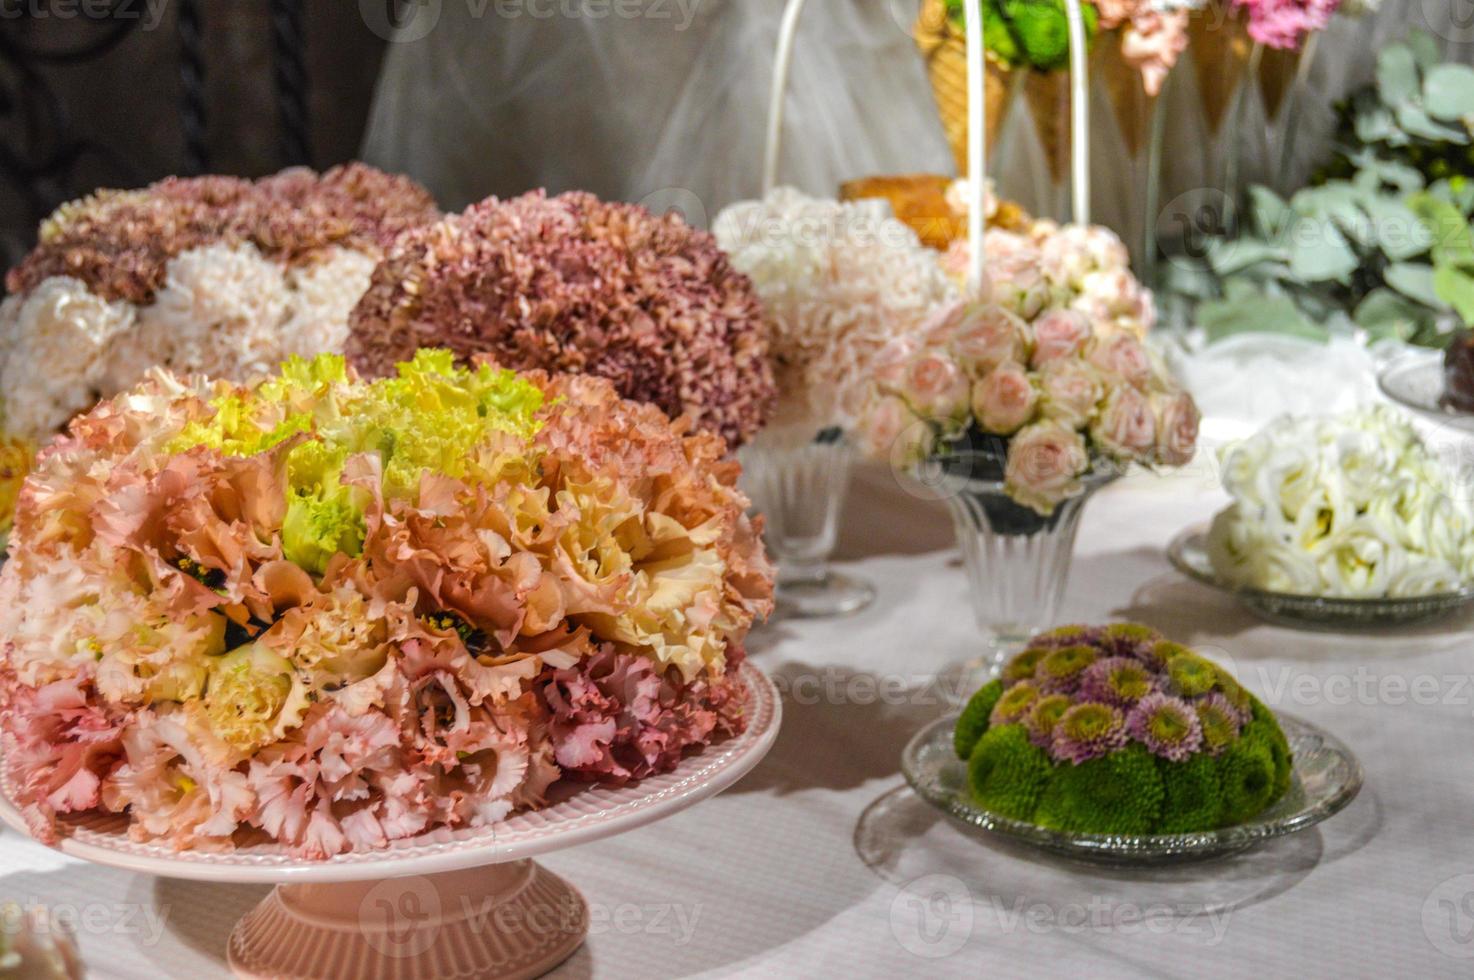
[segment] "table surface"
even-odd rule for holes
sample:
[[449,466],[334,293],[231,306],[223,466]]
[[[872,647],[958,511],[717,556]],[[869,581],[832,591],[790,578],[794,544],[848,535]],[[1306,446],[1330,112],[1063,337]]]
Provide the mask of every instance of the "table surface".
[[[887,473],[861,472],[846,512],[841,552],[846,568],[874,581],[879,596],[872,608],[844,620],[771,623],[753,636],[752,658],[785,689],[784,727],[770,756],[736,788],[659,824],[542,859],[580,888],[593,909],[592,935],[555,976],[904,975],[1028,977],[1077,973],[1093,977],[1338,975],[1469,976],[1474,969],[1474,849],[1467,827],[1473,808],[1474,617],[1393,634],[1355,635],[1300,632],[1264,625],[1220,595],[1172,574],[1162,549],[1182,527],[1209,517],[1224,501],[1208,472],[1130,478],[1104,490],[1086,508],[1064,620],[1140,619],[1227,660],[1266,703],[1327,728],[1350,745],[1366,768],[1366,788],[1347,810],[1319,827],[1224,861],[1137,873],[1074,865],[966,835],[905,790],[897,759],[908,737],[947,707],[930,679],[936,671],[975,652],[976,634],[944,511],[907,495]],[[231,924],[264,894],[264,888],[171,881],[86,865],[6,831],[0,834],[0,895],[76,912],[83,953],[95,977],[223,977],[223,949]]]

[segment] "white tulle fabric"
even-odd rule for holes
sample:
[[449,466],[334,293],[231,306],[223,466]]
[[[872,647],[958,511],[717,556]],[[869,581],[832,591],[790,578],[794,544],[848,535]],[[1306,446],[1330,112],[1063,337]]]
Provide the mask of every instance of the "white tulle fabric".
[[[771,70],[783,0],[650,0],[609,6],[608,16],[561,16],[566,4],[541,0],[518,6],[518,16],[496,16],[497,5],[443,2],[406,24],[402,42],[389,44],[364,147],[366,161],[422,180],[448,209],[494,194],[505,196],[543,185],[555,192],[580,187],[606,198],[643,202],[657,209],[680,208],[692,224],[705,227],[727,203],[758,197]],[[951,171],[952,163],[912,33],[915,5],[890,0],[830,0],[809,5],[799,26],[786,106],[780,180],[812,194],[832,196],[842,180],[882,173]],[[534,17],[532,8],[557,10],[558,16]],[[617,16],[620,7],[643,11],[640,17]]]

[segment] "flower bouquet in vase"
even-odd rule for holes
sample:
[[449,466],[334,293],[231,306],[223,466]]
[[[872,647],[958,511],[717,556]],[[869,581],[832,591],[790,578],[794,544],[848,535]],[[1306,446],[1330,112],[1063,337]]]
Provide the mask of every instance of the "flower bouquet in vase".
[[1107,229],[1040,222],[1029,236],[994,230],[986,236],[990,270],[984,290],[936,312],[923,331],[894,343],[879,357],[861,429],[866,450],[912,472],[944,496],[953,516],[985,651],[972,667],[987,668],[1054,620],[1068,579],[1076,531],[1087,499],[1132,463],[1181,465],[1193,458],[1199,415],[1191,397],[1174,382],[1144,339],[1153,319],[1152,296],[1129,273],[1124,245]]

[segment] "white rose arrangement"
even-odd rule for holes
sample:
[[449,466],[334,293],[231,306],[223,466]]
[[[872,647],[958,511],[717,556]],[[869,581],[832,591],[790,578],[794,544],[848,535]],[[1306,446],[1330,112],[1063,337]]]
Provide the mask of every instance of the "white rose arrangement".
[[1230,584],[1289,594],[1358,599],[1416,597],[1455,591],[1474,577],[1474,487],[1463,472],[1437,458],[1405,419],[1388,407],[1376,407],[1328,418],[1283,418],[1223,452],[1223,481],[1235,502],[1215,518],[1207,540],[1214,571]]

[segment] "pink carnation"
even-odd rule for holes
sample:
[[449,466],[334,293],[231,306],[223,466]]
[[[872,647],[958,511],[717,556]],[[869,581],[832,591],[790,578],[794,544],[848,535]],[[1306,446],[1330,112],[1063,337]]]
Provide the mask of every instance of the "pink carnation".
[[648,658],[616,653],[612,647],[606,647],[573,667],[546,671],[536,684],[537,693],[551,715],[550,729],[556,761],[563,771],[580,779],[618,784],[673,769],[688,748],[706,744],[716,737],[736,734],[746,729],[742,709],[746,694],[736,669],[742,658],[740,651],[729,652],[726,673],[713,680],[704,675],[686,684],[677,671],[658,672]]

